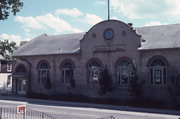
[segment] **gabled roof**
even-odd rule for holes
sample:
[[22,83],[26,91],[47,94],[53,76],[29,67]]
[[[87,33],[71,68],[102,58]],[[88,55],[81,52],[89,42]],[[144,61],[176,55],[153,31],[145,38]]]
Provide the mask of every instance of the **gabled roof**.
[[56,35],[52,35],[48,36],[45,34],[42,35],[32,40],[15,51],[13,56],[17,57],[18,56],[28,56],[41,55],[58,54],[72,54],[77,53],[80,48],[80,41],[83,37],[85,33],[75,33],[77,34],[72,34]]
[[146,41],[141,43],[143,45],[138,49],[140,50],[144,50],[157,49],[161,49],[176,48],[180,48],[180,24],[174,24],[172,25],[163,25],[155,26],[143,27],[135,28],[137,33],[138,34],[142,36],[141,39],[144,40]]
[[[37,37],[21,47],[16,51],[15,51],[13,56],[17,57],[20,56],[32,56],[41,55],[60,54],[75,54],[79,52],[80,48],[80,41],[86,33],[77,33],[75,34],[53,35],[48,36],[45,34]],[[137,49],[140,50],[144,50],[159,49],[176,48],[180,48],[180,24],[176,24],[172,25],[162,25],[156,26],[142,27],[138,27],[134,28],[139,36],[140,34],[141,36],[141,47]]]

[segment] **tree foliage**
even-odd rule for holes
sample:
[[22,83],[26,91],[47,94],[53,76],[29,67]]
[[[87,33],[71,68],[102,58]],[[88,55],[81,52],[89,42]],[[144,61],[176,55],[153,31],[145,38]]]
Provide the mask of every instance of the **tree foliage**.
[[134,75],[130,83],[130,86],[132,90],[130,91],[133,92],[136,97],[137,97],[141,96],[143,92],[142,89],[143,85],[145,82],[140,80],[138,76],[139,75]]
[[7,19],[11,12],[12,13],[14,14],[12,15],[16,15],[16,13],[20,11],[20,10],[23,6],[23,3],[19,0],[0,0],[0,20],[4,20]]
[[168,86],[167,88],[169,91],[172,97],[176,100],[178,96],[179,98],[180,94],[180,75],[178,74],[176,75],[174,75],[170,77],[170,80],[169,78],[167,85],[168,83],[167,87]]
[[107,92],[111,92],[113,88],[112,85],[112,80],[109,74],[108,69],[105,68],[102,72],[101,75],[100,80],[99,78],[100,91],[101,94],[106,94]]
[[0,55],[2,55],[5,59],[10,60],[12,60],[12,57],[11,57],[15,49],[16,50],[17,49],[16,44],[16,43],[12,41],[10,43],[9,40],[0,40]]
[[23,45],[29,42],[27,41],[21,41],[20,44],[21,47]]

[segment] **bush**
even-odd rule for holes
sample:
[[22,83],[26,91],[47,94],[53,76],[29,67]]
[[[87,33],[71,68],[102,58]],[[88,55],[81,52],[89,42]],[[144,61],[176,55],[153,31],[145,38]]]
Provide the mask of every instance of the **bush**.
[[44,87],[47,89],[51,89],[52,87],[51,80],[49,78],[46,80],[44,80]]
[[100,90],[100,94],[106,94],[107,92],[111,92],[113,88],[112,85],[112,81],[108,71],[108,69],[104,69],[101,74],[101,76],[99,80]]
[[75,80],[73,78],[71,81],[70,79],[70,83],[71,87],[75,88]]
[[141,95],[142,95],[143,91],[142,93],[142,86],[144,83],[145,82],[140,82],[139,79],[138,75],[136,75],[132,78],[131,82],[131,86],[130,84],[132,90],[131,90],[135,95],[137,97]]

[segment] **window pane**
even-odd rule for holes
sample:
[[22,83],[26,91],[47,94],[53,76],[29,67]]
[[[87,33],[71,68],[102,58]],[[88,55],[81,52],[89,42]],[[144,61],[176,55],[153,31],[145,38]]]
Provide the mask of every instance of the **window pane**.
[[166,68],[164,68],[163,71],[164,75],[163,80],[163,84],[166,84]]
[[45,69],[49,68],[47,63],[41,63],[39,68],[41,69]]
[[162,84],[162,70],[155,70],[155,84]]
[[151,64],[151,66],[166,66],[164,62],[162,60],[158,59],[154,60]]
[[38,78],[38,82],[40,82],[41,78],[41,71],[39,71],[38,75],[39,73]]
[[151,84],[153,84],[153,69],[151,67],[150,71],[151,79]]
[[22,80],[18,80],[18,86],[19,90],[17,91],[22,91]]

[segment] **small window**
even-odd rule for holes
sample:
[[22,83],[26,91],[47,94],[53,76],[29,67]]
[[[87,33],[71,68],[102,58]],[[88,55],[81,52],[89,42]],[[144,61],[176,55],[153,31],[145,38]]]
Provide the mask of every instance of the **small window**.
[[12,70],[12,63],[11,62],[7,62],[7,72],[11,72]]
[[104,38],[105,40],[109,40],[113,39],[114,35],[114,31],[110,28],[109,28],[105,30],[103,36],[104,34]]
[[126,36],[126,31],[122,31],[122,36]]
[[166,84],[166,73],[167,69],[166,65],[162,60],[158,59],[154,60],[151,64],[150,68],[151,80],[151,84]]
[[92,38],[96,38],[96,33],[93,33],[92,36]]

